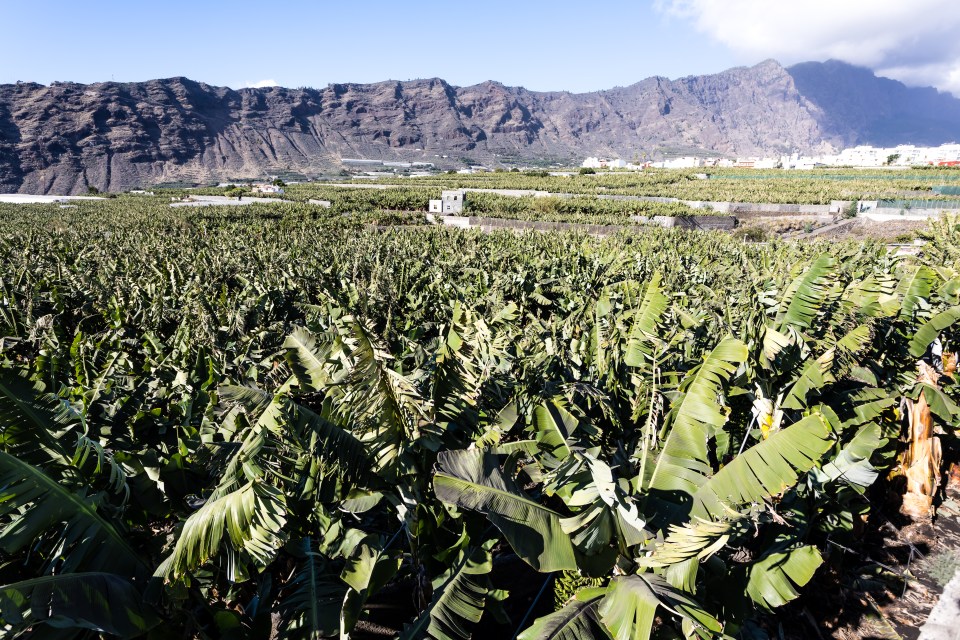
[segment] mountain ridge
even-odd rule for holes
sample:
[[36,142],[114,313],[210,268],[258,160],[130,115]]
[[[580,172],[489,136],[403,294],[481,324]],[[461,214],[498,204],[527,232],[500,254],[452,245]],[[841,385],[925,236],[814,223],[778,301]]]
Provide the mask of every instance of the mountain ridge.
[[370,83],[336,83],[322,89],[281,87],[230,89],[179,77],[138,82],[69,83],[0,85],[0,192],[80,193],[92,185],[102,190],[119,190],[170,182],[204,183],[290,172],[309,176],[340,169],[342,158],[366,158],[398,161],[516,163],[538,159],[574,162],[591,154],[640,159],[693,151],[727,155],[768,155],[793,152],[827,152],[850,144],[897,141],[936,144],[960,139],[960,100],[932,89],[913,89],[842,62],[804,63],[786,69],[773,59],[748,67],[736,67],[716,74],[678,78],[650,77],[628,86],[593,92],[533,91],[491,80],[461,88],[438,78]]

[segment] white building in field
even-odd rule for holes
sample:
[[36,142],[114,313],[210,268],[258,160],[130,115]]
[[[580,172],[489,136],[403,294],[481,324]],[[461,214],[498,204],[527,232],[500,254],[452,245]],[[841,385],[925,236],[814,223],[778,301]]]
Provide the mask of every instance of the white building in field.
[[284,188],[271,184],[258,184],[253,186],[253,191],[259,193],[284,194]]
[[689,156],[681,157],[667,159],[662,162],[662,166],[665,168],[696,168],[704,165],[704,161],[702,158]]
[[596,169],[600,168],[604,169],[623,168],[627,168],[627,162],[619,158],[613,159],[594,157],[587,157],[581,166],[584,168],[592,168]]
[[429,200],[429,212],[444,215],[459,215],[463,213],[463,208],[465,200],[466,192],[462,190],[443,190],[440,200]]
[[734,162],[733,166],[737,168],[771,169],[776,168],[779,160],[771,158],[765,158],[751,157],[749,158],[739,158]]

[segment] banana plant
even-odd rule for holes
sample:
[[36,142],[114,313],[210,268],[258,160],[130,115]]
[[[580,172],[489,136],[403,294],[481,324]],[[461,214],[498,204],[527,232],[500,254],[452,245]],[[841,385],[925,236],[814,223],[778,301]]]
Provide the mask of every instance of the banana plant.
[[103,631],[126,639],[139,636],[161,625],[161,613],[144,600],[149,574],[149,560],[130,543],[123,518],[127,493],[124,471],[98,444],[82,433],[79,417],[70,405],[24,378],[21,371],[0,367],[0,550],[9,557],[22,557],[25,565],[13,571],[14,581],[8,582],[11,566],[4,567],[0,596],[0,619],[12,637],[53,635],[58,631],[78,636],[90,630]]

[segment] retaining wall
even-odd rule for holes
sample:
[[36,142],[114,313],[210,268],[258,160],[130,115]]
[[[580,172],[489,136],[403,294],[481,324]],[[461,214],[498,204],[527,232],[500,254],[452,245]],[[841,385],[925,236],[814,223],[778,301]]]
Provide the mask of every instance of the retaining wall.
[[698,208],[708,207],[718,211],[733,213],[750,213],[757,212],[792,214],[828,214],[833,213],[833,205],[776,204],[772,203],[737,203],[705,202],[701,203],[687,202],[691,206],[702,205]]
[[556,222],[534,221],[528,221],[508,219],[479,217],[469,217],[469,226],[478,227],[486,231],[497,229],[510,229],[544,231],[577,231],[597,235],[610,235],[628,228],[623,226],[602,225]]
[[690,201],[669,197],[636,196],[614,195],[597,195],[598,199],[629,201],[639,201],[663,203],[682,203],[696,209],[708,209],[723,213],[767,213],[800,214],[811,215],[837,213],[850,204],[850,201],[834,201],[827,205],[785,204],[777,203],[755,203],[704,201]]
[[672,226],[689,229],[710,230],[733,230],[737,225],[737,218],[732,216],[694,216],[692,217],[676,217],[672,218],[674,222]]
[[[449,215],[445,216],[439,216],[440,219],[445,226],[451,226],[461,228],[468,228],[473,225],[471,223],[471,218],[464,216],[458,216]],[[427,214],[428,221],[433,222],[438,218],[431,214]]]
[[631,216],[631,219],[644,224],[654,224],[666,228],[700,229],[707,230],[733,230],[737,225],[737,218],[732,216],[693,216],[689,217],[655,216],[651,218],[644,216]]
[[957,213],[957,210],[925,209],[914,209],[875,209],[859,212],[858,217],[864,218],[879,222],[894,221],[916,221],[927,220],[938,217],[943,213]]
[[739,213],[735,216],[741,223],[750,222],[811,222],[819,224],[829,224],[833,222],[835,218],[835,214],[814,214],[755,212],[750,213]]
[[[435,217],[428,214],[427,218],[431,221],[438,221],[447,226],[462,228],[478,227],[486,231],[494,229],[509,229],[547,231],[577,231],[597,235],[608,235],[635,228],[629,225],[609,225],[521,220],[472,216],[441,216]],[[725,216],[712,216],[676,217],[657,216],[651,219],[634,215],[633,219],[641,223],[648,223],[667,228],[676,228],[706,230],[730,230],[736,228],[737,218]]]

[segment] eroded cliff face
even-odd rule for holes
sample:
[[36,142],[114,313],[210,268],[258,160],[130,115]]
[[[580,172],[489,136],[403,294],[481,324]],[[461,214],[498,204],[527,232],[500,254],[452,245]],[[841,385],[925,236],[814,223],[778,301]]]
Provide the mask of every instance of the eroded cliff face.
[[[629,159],[651,157],[664,151],[756,155],[827,150],[851,141],[864,142],[870,133],[850,130],[858,121],[845,101],[838,116],[829,85],[814,82],[810,68],[798,74],[814,95],[812,100],[799,90],[791,73],[772,60],[752,67],[732,69],[719,74],[678,79],[651,78],[627,87],[592,93],[534,92],[489,81],[472,87],[455,87],[439,79],[369,84],[337,84],[321,90],[276,88],[231,90],[179,78],[130,83],[0,85],[0,192],[79,194],[91,186],[112,191],[172,182],[203,183],[289,172],[313,175],[340,168],[342,157],[434,162],[441,155],[482,161],[542,158],[575,161],[589,155],[615,155]],[[898,106],[897,118],[911,118]],[[941,135],[949,122],[930,135]]]
[[920,88],[906,86],[898,81],[877,77],[868,69],[832,60],[825,62],[811,62],[794,65],[787,70],[800,92],[822,112],[821,125],[826,134],[840,140],[843,147],[864,144],[888,146],[907,143],[923,146],[935,146],[945,143],[960,141],[960,100],[930,87]]

